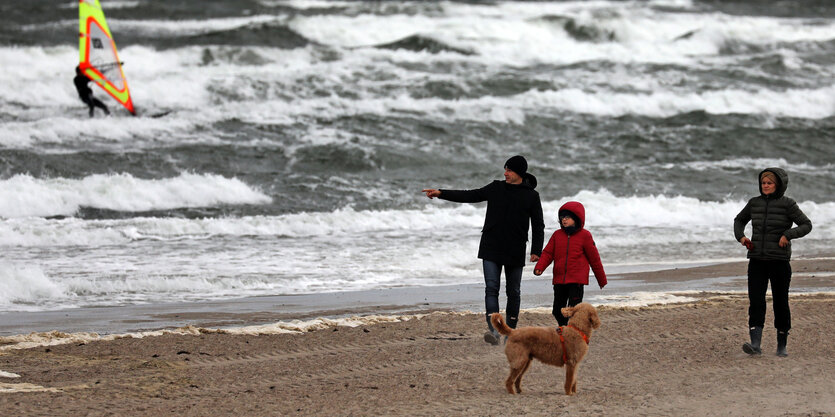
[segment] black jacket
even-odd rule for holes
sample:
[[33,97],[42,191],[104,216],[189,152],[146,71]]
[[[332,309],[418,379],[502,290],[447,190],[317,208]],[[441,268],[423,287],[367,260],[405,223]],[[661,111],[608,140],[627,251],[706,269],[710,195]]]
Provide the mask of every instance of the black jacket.
[[[802,211],[794,200],[784,195],[788,184],[788,174],[781,168],[767,168],[758,175],[758,182],[764,172],[771,171],[778,179],[777,189],[770,195],[764,195],[760,186],[761,195],[751,199],[734,220],[734,235],[738,242],[744,235],[744,228],[748,222],[752,221],[752,235],[750,239],[754,246],[748,253],[747,257],[751,259],[770,260],[791,260],[791,243],[784,248],[779,247],[780,236],[786,236],[790,241],[804,236],[812,230],[812,223]],[[794,223],[799,226],[792,227]]]
[[528,238],[529,222],[532,227],[532,239],[531,254],[539,256],[542,250],[544,235],[544,225],[542,209],[539,194],[535,190],[535,181],[526,181],[519,185],[509,184],[501,180],[497,180],[479,189],[471,190],[441,190],[439,198],[454,202],[471,203],[487,201],[487,210],[478,254],[479,258],[505,265],[521,266],[525,264],[525,251]]
[[90,79],[84,75],[76,75],[73,81],[79,95],[82,99],[86,99],[92,94],[92,90],[89,88],[88,84],[90,81]]

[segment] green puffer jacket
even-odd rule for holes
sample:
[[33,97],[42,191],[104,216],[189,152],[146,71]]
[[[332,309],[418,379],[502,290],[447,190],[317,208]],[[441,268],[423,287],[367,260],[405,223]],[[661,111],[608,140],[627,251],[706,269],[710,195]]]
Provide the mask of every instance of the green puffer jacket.
[[761,195],[750,199],[745,207],[739,213],[734,220],[734,234],[737,242],[744,236],[744,229],[748,222],[752,222],[752,235],[750,239],[754,245],[747,255],[748,259],[775,260],[791,260],[791,242],[784,249],[779,246],[780,236],[786,236],[790,241],[807,235],[812,229],[812,224],[808,217],[804,214],[794,200],[784,195],[788,184],[788,174],[782,168],[767,168],[758,175],[758,182],[764,172],[768,171],[773,173],[778,178],[777,190],[770,195],[764,195],[760,186]]

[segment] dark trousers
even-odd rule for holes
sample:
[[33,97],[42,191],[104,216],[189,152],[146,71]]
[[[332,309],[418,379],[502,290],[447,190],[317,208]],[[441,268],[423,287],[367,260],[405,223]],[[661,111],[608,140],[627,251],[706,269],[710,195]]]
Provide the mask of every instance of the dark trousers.
[[99,100],[94,97],[93,98],[92,94],[85,96],[80,96],[81,100],[87,105],[89,109],[89,114],[91,118],[93,116],[95,107],[99,107],[107,114],[109,114],[109,111],[106,105]]
[[554,302],[552,311],[552,315],[557,319],[559,325],[563,326],[567,325],[569,319],[561,314],[561,309],[565,307],[572,307],[582,302],[584,293],[584,285],[580,284],[553,284],[554,294]]
[[523,266],[513,266],[503,265],[487,260],[483,260],[483,269],[485,281],[485,302],[488,328],[492,331],[493,329],[490,319],[490,315],[499,311],[499,294],[501,286],[501,271],[503,267],[505,271],[507,305],[506,308],[506,322],[510,328],[516,328],[520,307],[520,289]]
[[764,260],[750,259],[748,269],[749,322],[749,327],[764,327],[766,308],[766,293],[769,281],[771,282],[774,316],[774,326],[777,330],[787,332],[791,327],[791,315],[789,305],[789,289],[792,271],[789,261],[773,260]]

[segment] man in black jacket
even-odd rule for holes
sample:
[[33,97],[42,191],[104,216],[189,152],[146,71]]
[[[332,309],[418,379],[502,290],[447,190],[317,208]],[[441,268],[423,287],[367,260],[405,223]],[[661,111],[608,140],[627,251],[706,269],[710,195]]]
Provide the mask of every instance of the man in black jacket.
[[473,190],[423,189],[429,199],[436,197],[453,202],[472,203],[487,201],[487,210],[480,243],[478,257],[482,259],[486,287],[485,292],[486,318],[489,331],[483,336],[486,342],[498,345],[499,335],[490,322],[490,314],[499,311],[498,295],[500,290],[500,275],[503,267],[505,271],[507,303],[506,310],[507,317],[506,322],[512,328],[516,328],[520,306],[520,290],[522,271],[525,261],[526,242],[530,223],[532,231],[532,242],[530,254],[530,262],[537,262],[541,253],[544,238],[544,222],[539,194],[534,190],[537,184],[536,178],[527,172],[527,162],[524,157],[518,155],[510,158],[505,165],[504,181],[497,180],[481,188]]

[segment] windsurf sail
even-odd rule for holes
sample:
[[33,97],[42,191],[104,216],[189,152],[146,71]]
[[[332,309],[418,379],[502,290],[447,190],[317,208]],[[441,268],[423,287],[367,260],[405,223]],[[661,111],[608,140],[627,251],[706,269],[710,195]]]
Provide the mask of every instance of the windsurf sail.
[[135,112],[126,80],[113,38],[105,19],[99,0],[79,0],[79,67],[84,74],[135,115]]

